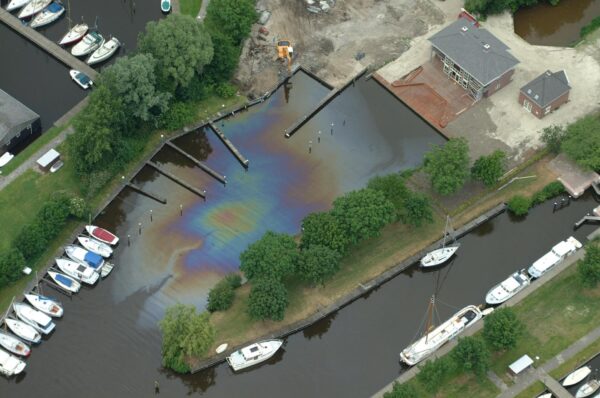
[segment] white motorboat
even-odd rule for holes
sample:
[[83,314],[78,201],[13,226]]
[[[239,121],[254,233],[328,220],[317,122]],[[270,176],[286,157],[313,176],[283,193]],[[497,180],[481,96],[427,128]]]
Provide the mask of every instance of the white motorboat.
[[83,38],[83,36],[88,32],[89,27],[86,23],[82,23],[74,26],[63,36],[59,42],[59,45],[64,45],[64,46],[72,44],[78,41]]
[[14,334],[23,339],[30,342],[35,343],[39,343],[41,340],[41,334],[35,329],[31,326],[21,321],[9,318],[6,318],[4,321],[7,326]]
[[104,243],[106,243],[112,246],[116,245],[120,239],[116,235],[105,229],[97,226],[91,225],[86,225],[85,229],[93,238]]
[[260,363],[265,361],[272,357],[279,349],[283,345],[283,340],[267,340],[252,344],[232,353],[231,355],[227,357],[227,361],[234,371],[238,371]]
[[[437,327],[403,350],[400,354],[400,359],[408,365],[413,366],[433,353],[440,347],[451,339],[455,337],[482,318],[483,316],[479,308],[473,305],[469,305],[458,312],[448,320]],[[429,314],[433,314],[434,297],[430,304]],[[426,330],[430,330],[427,326]]]
[[47,335],[53,331],[55,327],[54,323],[50,317],[42,312],[35,309],[28,305],[24,303],[14,303],[13,308],[18,318],[40,332]]
[[590,396],[597,391],[600,387],[600,381],[595,379],[591,379],[593,380],[590,380],[580,387],[576,393],[575,398],[585,398]]
[[568,256],[576,252],[576,250],[582,247],[582,245],[578,240],[571,236],[568,239],[557,244],[547,253],[531,265],[528,270],[529,275],[534,278],[538,278],[540,277]]
[[32,0],[11,0],[7,6],[6,5],[6,10],[10,12],[25,6]]
[[456,252],[460,246],[460,243],[455,243],[449,246],[446,246],[446,238],[448,235],[449,215],[446,220],[446,225],[444,231],[444,237],[442,247],[438,249],[432,251],[426,254],[420,261],[420,265],[425,268],[437,266],[442,264],[449,260]]
[[112,271],[115,265],[109,262],[105,262],[100,274],[102,278],[104,278],[108,276]]
[[93,31],[85,35],[81,41],[74,46],[71,50],[71,54],[78,57],[87,55],[93,52],[97,49],[104,43],[104,39],[100,33]]
[[121,44],[117,38],[114,37],[109,40],[105,42],[98,48],[93,52],[86,62],[89,65],[91,65],[102,62],[106,60],[112,56],[119,48]]
[[486,296],[486,303],[490,305],[496,305],[505,302],[530,284],[530,279],[525,269],[514,273],[505,280],[491,289]]
[[53,0],[32,0],[24,7],[18,15],[18,18],[23,19],[28,18],[41,11],[49,5]]
[[62,288],[73,293],[77,293],[80,289],[81,285],[78,281],[64,274],[52,271],[48,271],[48,275]]
[[93,81],[85,74],[84,73],[77,70],[70,70],[69,73],[73,81],[85,90],[89,88],[93,85]]
[[537,398],[552,398],[552,393],[544,393],[546,394],[539,395]]
[[43,312],[52,317],[62,317],[64,311],[61,304],[54,299],[36,294],[31,293],[25,295],[26,300],[35,308]]
[[14,155],[9,152],[5,152],[1,157],[0,155],[0,167],[2,167],[9,163],[14,157]]
[[26,365],[23,361],[17,358],[2,350],[0,350],[0,373],[4,374],[4,375],[9,377],[21,373],[24,369]]
[[0,330],[0,346],[1,346],[13,354],[25,357],[29,356],[31,352],[30,347],[17,338],[11,335]]
[[35,16],[32,20],[30,24],[30,28],[37,28],[45,26],[55,21],[63,15],[66,9],[61,5],[55,2],[50,3],[44,10]]
[[82,246],[89,251],[97,254],[105,258],[107,258],[111,256],[113,252],[112,248],[108,244],[100,242],[94,239],[87,237],[83,236],[79,236],[77,239]]
[[104,260],[100,255],[93,253],[78,246],[72,245],[68,245],[64,247],[66,255],[74,261],[90,267],[94,270],[100,273],[102,268],[104,264]]
[[77,262],[62,258],[58,258],[55,260],[59,269],[68,275],[75,279],[90,285],[94,285],[99,279],[99,274],[93,269],[86,265]]
[[171,10],[171,0],[160,0],[161,10],[164,13],[169,13]]
[[571,373],[563,380],[562,385],[566,387],[572,386],[579,383],[580,382],[588,376],[591,372],[591,368],[589,366],[585,366],[576,370]]

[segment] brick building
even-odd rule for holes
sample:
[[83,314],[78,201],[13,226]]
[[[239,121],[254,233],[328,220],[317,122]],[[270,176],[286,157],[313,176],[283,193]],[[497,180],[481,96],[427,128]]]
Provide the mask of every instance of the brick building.
[[533,114],[540,119],[561,106],[568,101],[571,87],[570,87],[568,78],[565,71],[552,72],[548,70],[524,86],[520,89],[518,101],[527,111]]

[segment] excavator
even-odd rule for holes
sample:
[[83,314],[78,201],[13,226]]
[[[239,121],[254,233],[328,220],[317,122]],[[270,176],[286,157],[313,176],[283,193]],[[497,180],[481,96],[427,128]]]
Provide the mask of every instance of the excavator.
[[288,79],[291,75],[291,73],[293,54],[293,48],[289,40],[281,40],[277,42],[277,46],[278,60],[280,60],[287,63],[287,75]]

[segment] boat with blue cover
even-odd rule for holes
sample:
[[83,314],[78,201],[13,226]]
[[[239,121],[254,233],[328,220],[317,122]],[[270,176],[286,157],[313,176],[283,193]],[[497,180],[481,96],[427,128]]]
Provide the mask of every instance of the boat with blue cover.
[[77,293],[80,289],[81,285],[79,282],[72,278],[59,272],[49,271],[48,275],[62,288],[73,293]]
[[161,7],[161,11],[164,13],[169,13],[171,10],[171,0],[160,0]]
[[55,21],[63,15],[66,9],[61,5],[55,2],[50,3],[44,10],[35,16],[30,23],[30,27],[34,28],[38,28],[49,24]]
[[104,260],[100,255],[93,253],[78,246],[73,245],[69,245],[65,247],[65,251],[68,257],[74,261],[90,267],[96,271],[96,272],[100,273],[104,264]]

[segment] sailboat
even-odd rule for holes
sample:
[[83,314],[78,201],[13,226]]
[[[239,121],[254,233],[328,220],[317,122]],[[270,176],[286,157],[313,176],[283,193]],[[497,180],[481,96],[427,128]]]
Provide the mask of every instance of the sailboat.
[[433,329],[432,320],[435,307],[435,295],[432,295],[428,310],[428,320],[424,335],[418,340],[404,349],[400,354],[400,360],[408,365],[413,366],[426,358],[447,342],[461,333],[466,329],[474,324],[484,316],[478,307],[474,305],[469,305],[460,310],[444,323]]
[[69,45],[74,43],[80,40],[88,32],[89,26],[85,23],[81,23],[74,26],[63,36],[59,42],[60,45]]
[[32,1],[30,0],[11,0],[8,5],[7,4],[6,10],[10,12],[25,6],[26,5]]
[[438,249],[432,251],[426,254],[420,261],[420,265],[425,268],[429,267],[433,267],[444,263],[452,257],[456,252],[460,246],[460,243],[455,243],[446,247],[446,238],[448,234],[448,229],[450,217],[447,216],[442,247]]
[[30,28],[39,28],[47,25],[55,21],[63,15],[66,9],[58,3],[54,2],[49,5],[41,12],[36,15],[32,20],[30,24]]
[[45,8],[50,4],[52,0],[33,0],[27,4],[21,11],[18,15],[18,18],[25,19],[30,17],[36,14],[41,11]]

